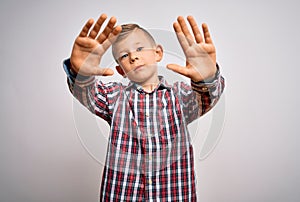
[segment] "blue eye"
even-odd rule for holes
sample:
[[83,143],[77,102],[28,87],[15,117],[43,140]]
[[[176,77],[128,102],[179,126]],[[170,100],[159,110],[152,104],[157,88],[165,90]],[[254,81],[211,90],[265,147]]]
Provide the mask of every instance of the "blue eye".
[[128,57],[128,54],[125,54],[121,56],[120,59],[124,59],[124,58]]
[[142,47],[138,47],[137,50],[137,52],[142,50],[144,48]]

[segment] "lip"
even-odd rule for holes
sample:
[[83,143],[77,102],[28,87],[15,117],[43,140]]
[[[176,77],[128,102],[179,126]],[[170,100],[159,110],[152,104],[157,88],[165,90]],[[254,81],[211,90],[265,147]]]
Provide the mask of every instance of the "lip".
[[144,67],[144,65],[140,65],[136,67],[135,66],[134,71],[136,71]]

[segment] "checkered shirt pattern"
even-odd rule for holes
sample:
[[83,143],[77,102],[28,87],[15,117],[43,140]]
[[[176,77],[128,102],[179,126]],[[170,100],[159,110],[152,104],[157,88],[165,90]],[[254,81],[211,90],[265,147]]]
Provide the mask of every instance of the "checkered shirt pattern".
[[183,82],[177,82],[172,85],[168,84],[163,77],[159,77],[160,82],[157,88],[151,93],[145,92],[141,87],[131,82],[126,86],[118,82],[103,83],[93,77],[75,77],[70,71],[70,63],[67,59],[64,63],[64,67],[68,75],[68,86],[74,97],[93,113],[107,121],[111,128],[107,148],[106,160],[103,172],[100,193],[100,201],[197,201],[195,172],[194,167],[194,154],[187,125],[210,110],[216,103],[224,90],[224,79],[220,74],[219,69],[214,79],[208,82],[191,82],[191,86]]

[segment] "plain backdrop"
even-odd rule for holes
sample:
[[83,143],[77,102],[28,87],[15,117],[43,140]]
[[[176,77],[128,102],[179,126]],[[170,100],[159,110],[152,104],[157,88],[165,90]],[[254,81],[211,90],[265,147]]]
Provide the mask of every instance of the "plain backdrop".
[[[117,17],[119,23],[136,22],[147,28],[172,31],[172,24],[178,15],[193,15],[199,23],[205,22],[209,25],[217,50],[217,58],[226,81],[226,116],[221,138],[213,152],[205,159],[201,161],[197,160],[197,189],[199,201],[208,202],[268,202],[299,201],[300,170],[300,159],[298,155],[300,151],[299,122],[299,98],[298,79],[300,71],[298,66],[300,38],[299,19],[299,2],[294,0],[278,1],[247,1],[243,0],[219,1],[188,1],[162,0],[142,1],[132,0],[122,1],[70,0],[66,1],[0,0],[1,37],[0,42],[0,60],[1,64],[0,83],[1,101],[0,180],[0,202],[65,202],[69,201],[88,202],[98,201],[102,170],[103,166],[87,151],[78,135],[78,124],[74,115],[74,100],[68,90],[62,64],[63,60],[69,57],[74,40],[88,18],[96,18],[102,13]],[[106,144],[99,141],[99,148],[106,148]],[[103,134],[108,129],[100,125]]]

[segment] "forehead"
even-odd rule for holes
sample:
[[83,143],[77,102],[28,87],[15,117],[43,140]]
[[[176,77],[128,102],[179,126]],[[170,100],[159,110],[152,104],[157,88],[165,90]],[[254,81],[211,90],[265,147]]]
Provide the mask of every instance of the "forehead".
[[135,29],[137,30],[134,30],[126,36],[119,41],[114,44],[115,48],[113,48],[117,51],[122,51],[122,49],[126,49],[133,48],[137,45],[140,44],[146,46],[150,45],[149,46],[153,45],[152,42],[152,41],[146,33],[139,29]]

